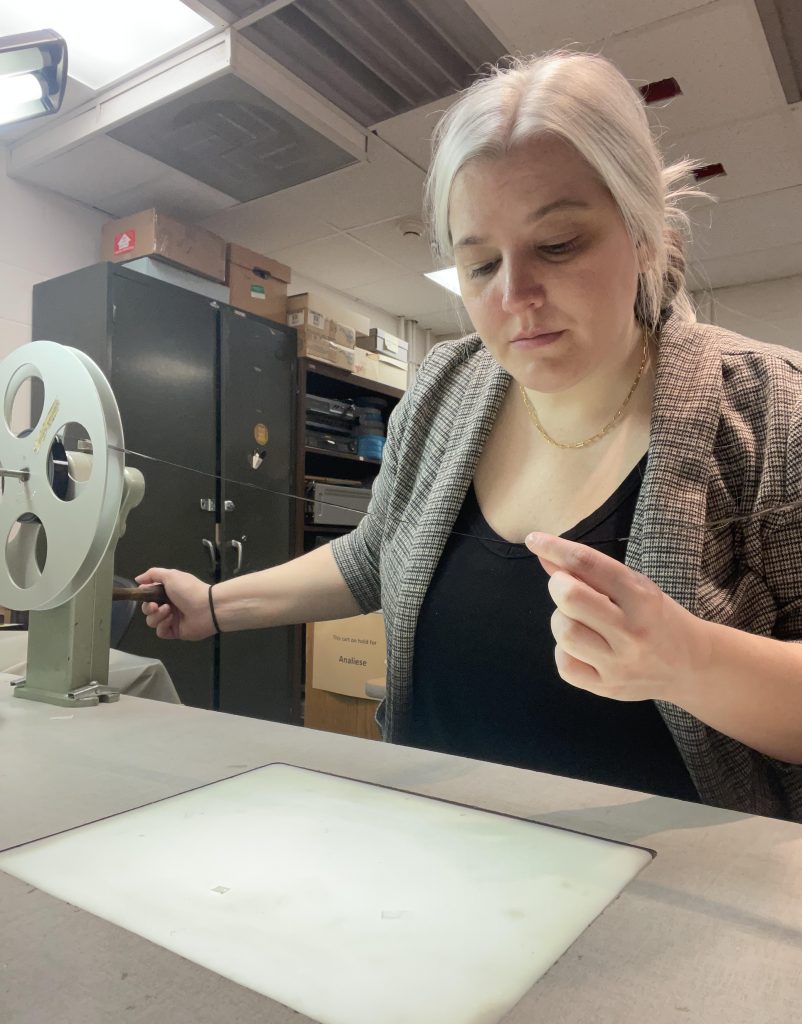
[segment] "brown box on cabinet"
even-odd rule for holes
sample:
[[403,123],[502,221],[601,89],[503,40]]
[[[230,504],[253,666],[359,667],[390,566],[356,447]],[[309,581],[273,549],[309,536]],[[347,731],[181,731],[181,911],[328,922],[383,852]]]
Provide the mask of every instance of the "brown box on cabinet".
[[383,354],[378,354],[378,375],[379,382],[401,390],[406,390],[408,378],[408,367],[407,363],[401,361]]
[[344,347],[330,340],[314,328],[306,326],[297,327],[298,342],[297,347],[297,353],[299,357],[305,357],[336,366],[349,372],[353,372],[354,362],[354,350],[348,347]]
[[356,347],[354,354],[354,366],[352,372],[356,375],[378,382],[379,380],[378,354],[374,352]]
[[117,263],[130,261],[142,257],[151,256],[190,270],[197,274],[222,283],[226,282],[226,243],[222,238],[198,226],[185,224],[153,208],[103,224],[101,239],[102,259]]
[[290,268],[277,261],[236,244],[230,243],[227,252],[227,283],[230,289],[230,304],[245,311],[283,323],[287,323],[287,293],[291,275]]
[[307,681],[312,687],[353,697],[366,698],[366,683],[384,679],[386,670],[386,645],[382,612],[348,618],[314,623],[306,627],[313,632],[311,664],[307,664]]
[[409,343],[381,329],[372,328],[367,335],[358,334],[356,343],[358,347],[378,353],[388,355],[402,362],[408,362],[409,356]]
[[355,354],[353,374],[405,391],[407,387],[408,367],[406,363],[373,351],[357,348]]
[[342,347],[355,348],[357,334],[369,332],[369,322],[368,318],[333,301],[312,293],[302,293],[288,297],[288,324],[297,328],[313,329],[319,336],[327,338]]

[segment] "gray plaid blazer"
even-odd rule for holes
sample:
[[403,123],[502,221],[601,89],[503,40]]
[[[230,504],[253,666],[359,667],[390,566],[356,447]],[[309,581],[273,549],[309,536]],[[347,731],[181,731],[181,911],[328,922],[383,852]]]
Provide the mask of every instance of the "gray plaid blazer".
[[[643,573],[695,615],[760,635],[802,643],[802,512],[780,507],[802,498],[802,352],[749,340],[713,326],[684,322],[670,315],[660,334],[648,462],[634,516],[626,557],[627,565]],[[413,700],[412,671],[416,623],[423,599],[473,476],[476,462],[512,379],[474,335],[436,346],[423,362],[415,382],[391,415],[383,464],[374,486],[369,512],[355,531],[332,542],[332,552],[345,580],[364,612],[383,609],[388,639],[387,696],[378,716],[386,740],[405,742]],[[802,767],[771,759],[712,729],[672,703],[657,703],[703,801],[722,807],[802,821]],[[715,523],[737,516],[752,516],[727,526]]]

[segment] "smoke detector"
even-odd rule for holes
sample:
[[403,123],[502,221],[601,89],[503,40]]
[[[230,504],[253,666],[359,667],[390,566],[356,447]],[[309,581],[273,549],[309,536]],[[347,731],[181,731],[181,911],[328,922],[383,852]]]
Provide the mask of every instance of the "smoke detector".
[[411,217],[401,219],[398,223],[398,229],[404,238],[421,238],[424,233],[424,224],[419,220]]

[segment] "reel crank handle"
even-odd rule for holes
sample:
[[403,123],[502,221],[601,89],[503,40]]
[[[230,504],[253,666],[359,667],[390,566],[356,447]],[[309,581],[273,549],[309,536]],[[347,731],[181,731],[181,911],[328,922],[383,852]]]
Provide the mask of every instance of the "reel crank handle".
[[164,586],[160,584],[151,584],[131,588],[119,587],[114,587],[112,596],[114,600],[133,600],[139,602],[151,601],[161,605],[169,602]]

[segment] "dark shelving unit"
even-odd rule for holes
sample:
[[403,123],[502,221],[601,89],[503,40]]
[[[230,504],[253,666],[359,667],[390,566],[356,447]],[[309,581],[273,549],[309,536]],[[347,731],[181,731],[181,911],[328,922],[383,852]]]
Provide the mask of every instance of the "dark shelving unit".
[[[383,414],[386,429],[387,419],[404,392],[313,359],[300,357],[298,361],[297,408],[297,470],[298,492],[302,494],[307,478],[335,479],[370,486],[378,472],[382,462],[353,454],[323,451],[305,446],[305,394],[310,393],[333,399],[358,401],[365,398],[382,397],[389,400]],[[310,714],[308,722],[316,727],[377,739],[378,734],[373,718],[373,706],[371,702],[314,689],[314,715]],[[324,542],[350,532],[351,526],[316,525],[305,522],[305,503],[300,501],[295,504],[296,551],[305,552]],[[306,696],[306,668],[304,664],[304,692]],[[304,701],[304,707],[310,707],[310,701]],[[305,636],[304,648],[308,650]]]

